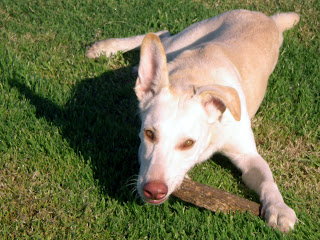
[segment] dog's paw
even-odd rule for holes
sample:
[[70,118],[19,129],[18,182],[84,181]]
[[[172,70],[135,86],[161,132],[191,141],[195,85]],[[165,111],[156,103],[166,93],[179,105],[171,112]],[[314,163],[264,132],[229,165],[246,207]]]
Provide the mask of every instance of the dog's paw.
[[274,229],[277,228],[282,232],[284,232],[288,233],[289,231],[294,229],[294,225],[297,220],[296,214],[295,214],[294,210],[289,207],[283,202],[271,202],[263,206],[262,211],[262,215],[266,220],[269,226],[273,227]]
[[106,55],[106,57],[110,57],[111,55],[116,53],[117,51],[114,47],[114,40],[112,39],[109,39],[105,40],[99,41],[95,43],[90,47],[88,49],[86,55],[89,58],[96,58],[102,55]]

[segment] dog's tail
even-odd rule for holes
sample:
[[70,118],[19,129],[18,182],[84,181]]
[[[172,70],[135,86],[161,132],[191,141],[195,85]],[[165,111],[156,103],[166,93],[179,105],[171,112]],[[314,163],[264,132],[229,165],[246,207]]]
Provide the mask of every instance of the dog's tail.
[[281,33],[291,28],[298,23],[300,19],[299,14],[292,12],[288,12],[290,13],[279,13],[272,16],[270,17],[273,19],[277,26]]

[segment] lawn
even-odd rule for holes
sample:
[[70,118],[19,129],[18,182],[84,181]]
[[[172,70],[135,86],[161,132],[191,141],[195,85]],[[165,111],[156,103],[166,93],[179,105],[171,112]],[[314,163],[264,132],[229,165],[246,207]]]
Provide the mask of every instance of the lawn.
[[[159,1],[139,0],[92,0],[88,1],[32,0],[17,1],[1,0],[0,5],[0,227],[0,239],[242,239],[320,239],[320,58],[320,5],[318,0],[302,1],[281,0],[277,1],[247,0],[220,1],[200,0]],[[135,181],[138,171],[137,153],[139,144],[138,132],[140,123],[137,113],[137,100],[133,90],[135,80],[131,73],[139,60],[139,52],[119,53],[111,58],[101,57],[96,60],[87,59],[85,55],[87,46],[98,40],[110,37],[124,37],[166,29],[175,34],[194,22],[237,8],[256,10],[271,14],[282,11],[295,11],[301,15],[301,21],[295,28],[285,33],[278,64],[270,79],[267,94],[258,113],[252,121],[259,151],[269,164],[286,203],[295,210],[299,219],[294,231],[285,235],[266,226],[264,220],[249,214],[231,214],[213,213],[183,202],[173,197],[160,206],[152,206],[144,203],[139,199],[135,190]],[[211,160],[194,168],[190,174],[193,179],[233,193],[258,202],[258,197],[243,184],[239,172],[224,158],[214,156]]]

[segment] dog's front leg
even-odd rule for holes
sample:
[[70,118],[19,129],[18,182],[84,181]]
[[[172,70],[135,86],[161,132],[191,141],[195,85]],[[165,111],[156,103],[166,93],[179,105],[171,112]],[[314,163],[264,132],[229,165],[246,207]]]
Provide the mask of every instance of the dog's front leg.
[[259,194],[262,205],[261,215],[266,219],[268,225],[278,229],[283,232],[289,232],[290,229],[293,229],[297,218],[295,212],[289,207],[285,204],[276,184],[275,183],[270,169],[268,165],[264,159],[257,153],[243,153],[241,154],[229,154],[235,164],[239,167],[243,174],[242,175],[243,180],[248,187],[252,189]]
[[[90,48],[88,48],[86,55],[89,58],[96,58],[104,54],[108,57],[115,54],[119,51],[126,52],[131,50],[138,49],[141,45],[143,40],[146,35],[137,35],[139,36],[135,36],[126,38],[111,38],[104,40],[99,41],[94,43]],[[159,39],[165,39],[171,36],[169,32],[165,30],[166,31],[162,31],[155,33],[155,34],[161,38]]]

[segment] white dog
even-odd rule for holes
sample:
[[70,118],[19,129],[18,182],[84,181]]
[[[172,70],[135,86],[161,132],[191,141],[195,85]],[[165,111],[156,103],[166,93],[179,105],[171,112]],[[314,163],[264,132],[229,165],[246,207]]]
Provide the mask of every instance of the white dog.
[[95,43],[86,53],[89,58],[97,57],[102,54],[109,56],[119,51],[127,51],[141,47],[141,56],[135,90],[139,102],[142,124],[140,134],[141,144],[139,150],[140,170],[137,185],[138,192],[145,201],[154,204],[159,204],[165,201],[181,184],[185,175],[194,165],[210,158],[215,151],[223,152],[241,170],[243,181],[261,197],[262,213],[270,226],[278,228],[285,233],[294,228],[296,220],[295,212],[285,204],[271,173],[269,166],[257,151],[250,120],[259,108],[265,93],[268,79],[276,64],[283,38],[282,33],[296,24],[299,20],[299,15],[292,13],[281,13],[269,17],[261,13],[244,10],[234,10],[194,24],[174,36],[170,36],[167,31],[121,39],[109,39]]

